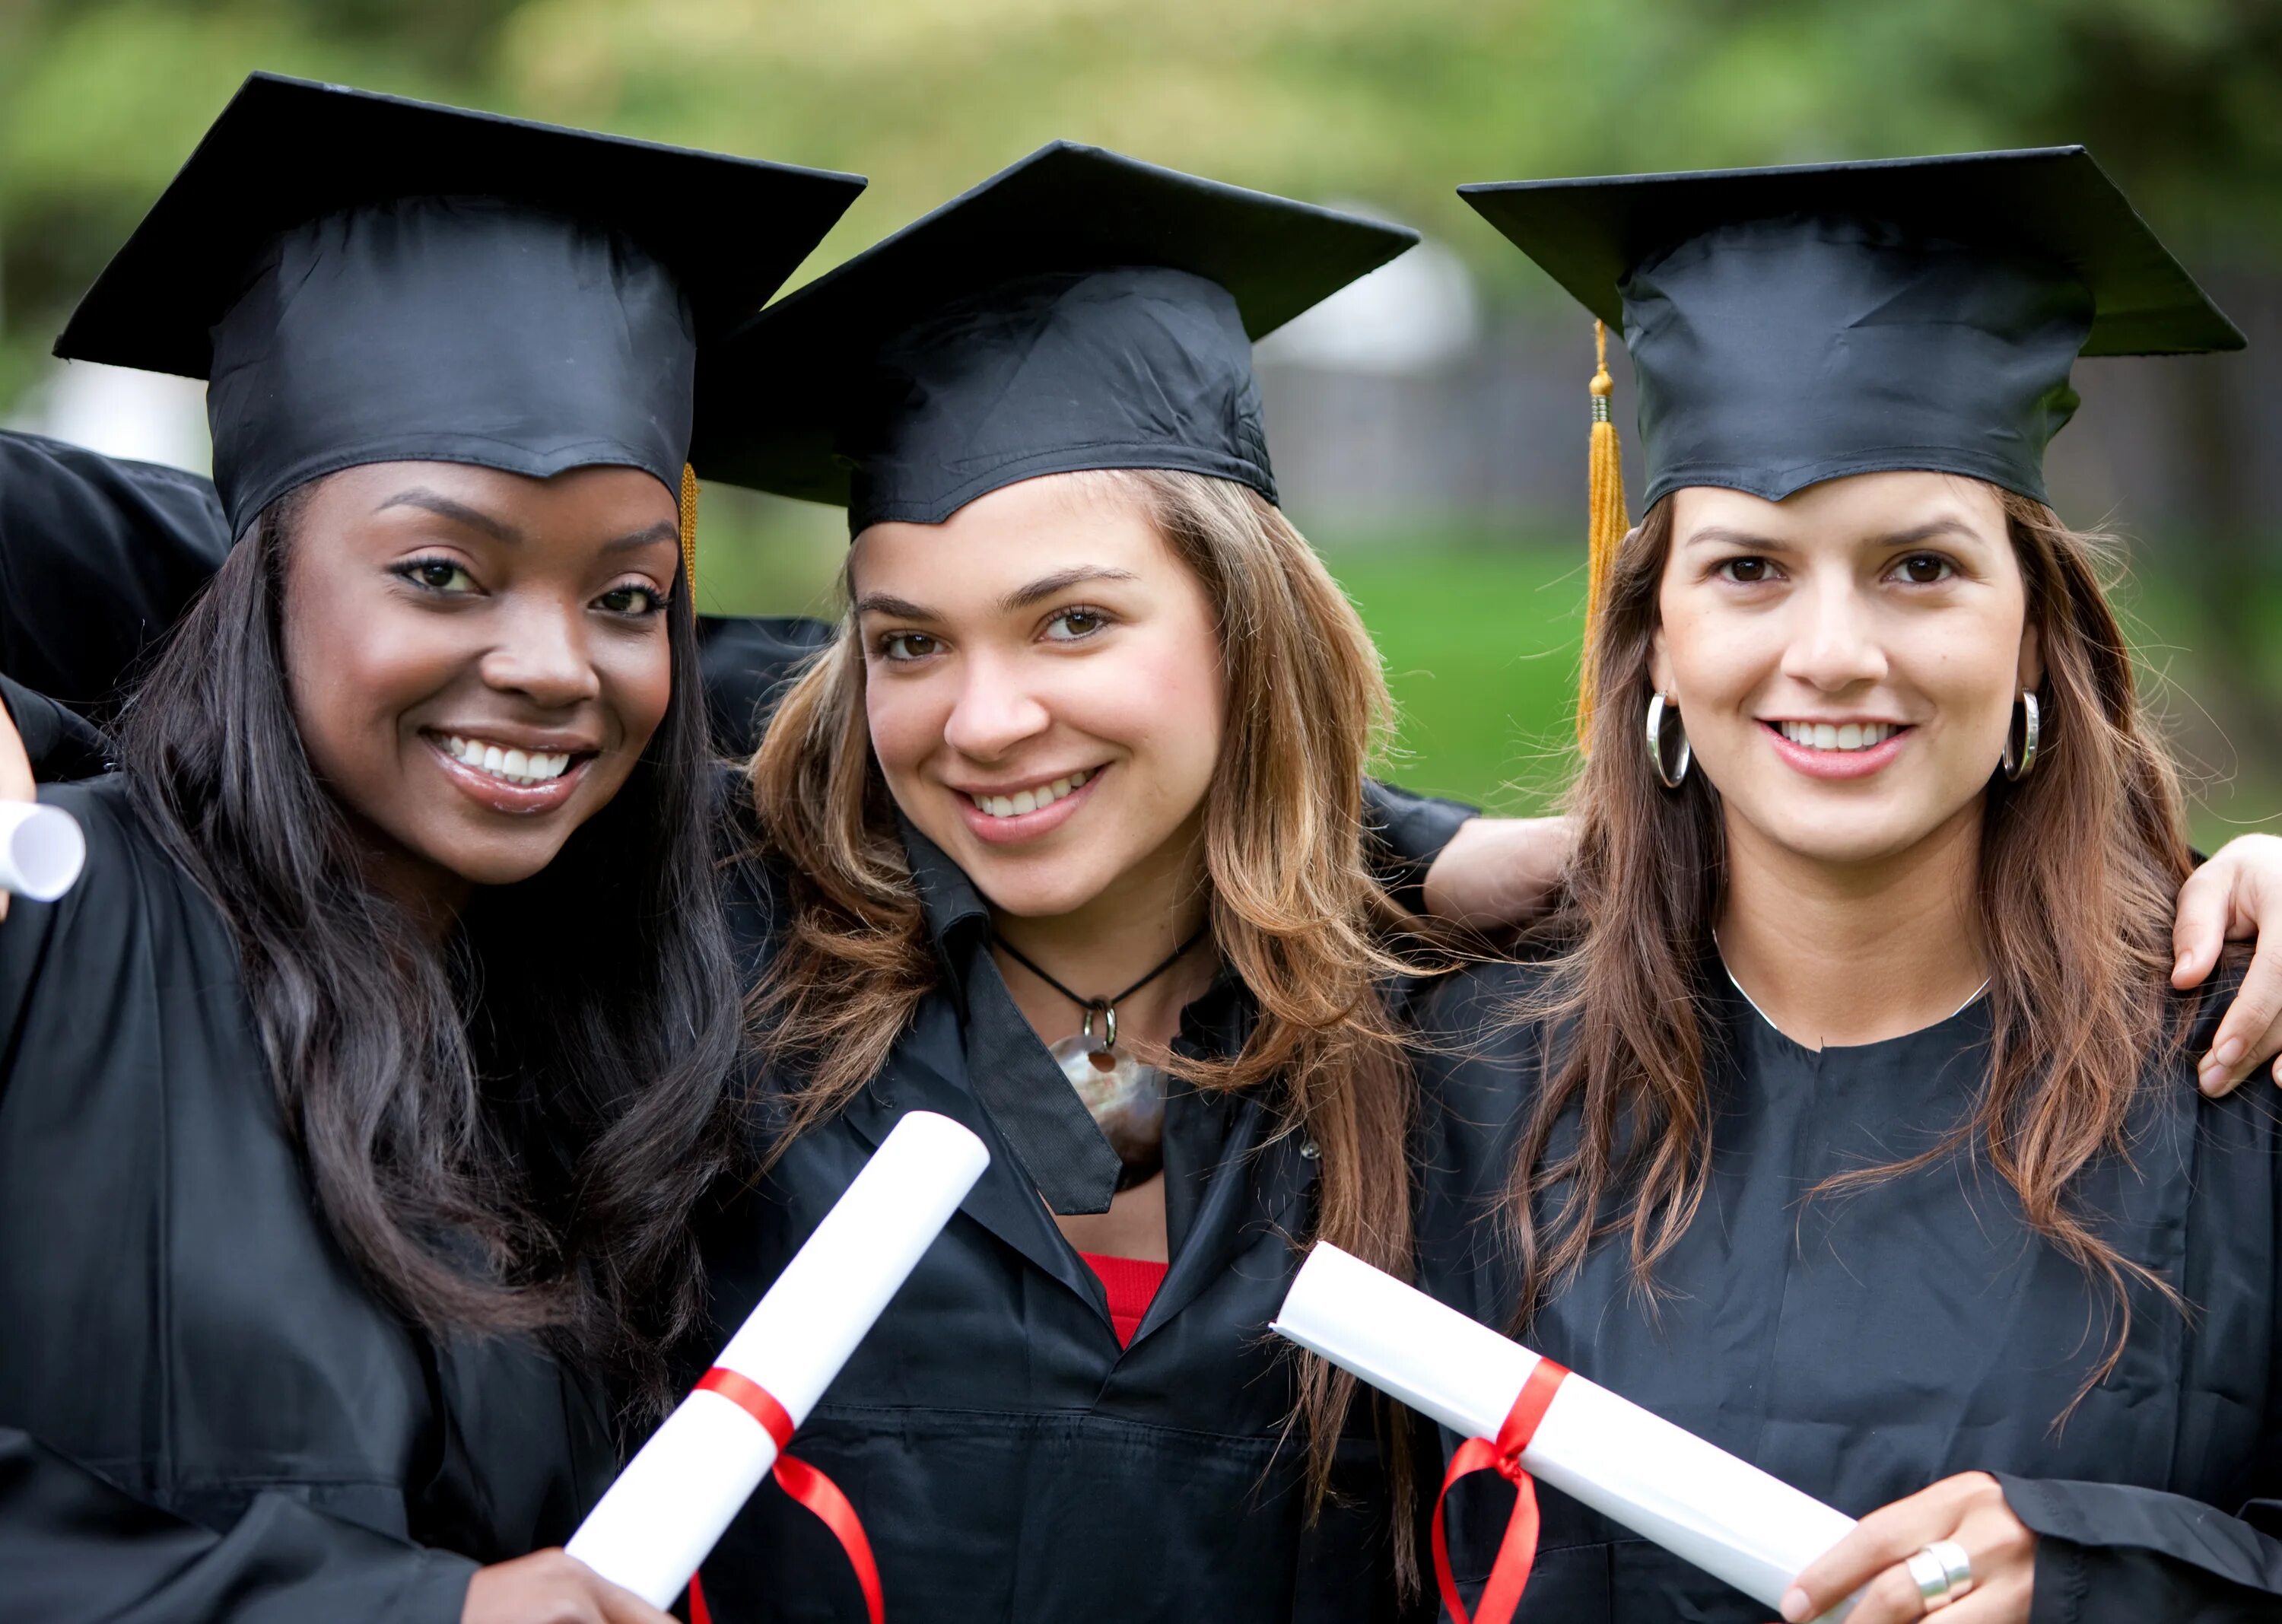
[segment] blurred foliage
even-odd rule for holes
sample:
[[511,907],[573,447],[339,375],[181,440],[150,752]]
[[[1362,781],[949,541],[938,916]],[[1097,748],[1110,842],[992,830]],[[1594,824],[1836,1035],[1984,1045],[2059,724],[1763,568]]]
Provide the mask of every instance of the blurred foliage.
[[830,262],[1048,138],[1085,138],[1242,183],[1309,196],[1362,198],[1448,237],[1517,289],[1533,277],[1450,194],[1463,180],[2089,141],[2160,224],[2204,260],[2272,257],[2282,244],[2282,4],[2255,0],[1649,0],[1589,5],[1525,0],[0,0],[0,406],[13,393],[64,313],[247,71],[265,67],[656,138],[865,172],[876,182],[811,268]]
[[[2084,140],[2198,270],[2274,267],[2282,245],[2282,0],[1641,0],[1583,5],[1544,0],[0,0],[0,411],[31,380],[62,317],[248,71],[265,68],[694,145],[859,171],[874,183],[801,275],[810,276],[1048,139],[1083,138],[1231,181],[1312,198],[1359,200],[1435,233],[1473,260],[1491,299],[1543,297],[1547,284],[1452,195],[1464,180],[1818,159]],[[1562,769],[1577,609],[1573,553],[1494,537],[1347,539],[1333,561],[1382,641],[1406,716],[1407,777],[1507,805],[1533,805]],[[2282,761],[2281,580],[2267,520],[2240,501],[2192,518],[2208,532],[2177,556],[2191,570],[2144,602],[2156,669],[2210,700],[2255,759]],[[820,605],[845,538],[837,515],[725,491],[709,493],[701,596],[710,607],[782,611]],[[2221,419],[2195,429],[2217,490],[2230,442],[2216,397],[2186,404]],[[2212,757],[2225,748],[2182,698],[2185,727]],[[2231,804],[2224,782],[2207,787],[2206,839]]]

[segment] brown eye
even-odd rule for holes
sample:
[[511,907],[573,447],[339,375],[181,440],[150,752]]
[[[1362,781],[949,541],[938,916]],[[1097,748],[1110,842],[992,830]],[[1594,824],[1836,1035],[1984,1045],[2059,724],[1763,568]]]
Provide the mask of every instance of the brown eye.
[[1760,584],[1771,578],[1771,566],[1766,559],[1756,557],[1741,557],[1727,561],[1720,566],[1722,573],[1739,584]]
[[907,661],[925,658],[937,651],[937,641],[925,633],[889,633],[881,640],[880,648],[882,657],[890,661]]
[[1083,608],[1073,608],[1057,613],[1047,624],[1046,636],[1049,641],[1081,641],[1098,633],[1106,623],[1106,618],[1102,612]]
[[1903,579],[1913,585],[1932,585],[1948,578],[1952,568],[1947,560],[1937,555],[1913,555],[1904,560],[1900,567]]
[[414,559],[396,567],[395,573],[414,585],[434,593],[457,594],[474,589],[475,582],[466,569],[455,562],[444,558]]

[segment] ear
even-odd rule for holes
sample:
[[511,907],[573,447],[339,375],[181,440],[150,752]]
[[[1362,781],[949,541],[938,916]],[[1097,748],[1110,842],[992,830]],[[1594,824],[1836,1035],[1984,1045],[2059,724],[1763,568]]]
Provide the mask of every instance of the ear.
[[2022,637],[2018,669],[2018,683],[2022,689],[2033,691],[2040,687],[2044,671],[2041,651],[2040,627],[2032,620],[2025,625]]
[[1660,621],[1652,634],[1649,667],[1650,680],[1656,691],[1669,695],[1674,691],[1670,658],[1667,651],[1665,632]]

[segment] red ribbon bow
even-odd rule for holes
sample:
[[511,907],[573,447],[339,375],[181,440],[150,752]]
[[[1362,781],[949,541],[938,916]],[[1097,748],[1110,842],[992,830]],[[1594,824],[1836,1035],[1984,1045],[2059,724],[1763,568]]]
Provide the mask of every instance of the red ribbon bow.
[[[1536,1555],[1540,1523],[1533,1480],[1519,1463],[1568,1371],[1553,1360],[1540,1357],[1500,1427],[1495,1442],[1479,1437],[1465,1440],[1453,1454],[1436,1502],[1432,1527],[1432,1543],[1438,1582],[1445,1605],[1456,1624],[1509,1624],[1518,1605]],[[1470,1616],[1462,1601],[1448,1558],[1444,1530],[1444,1502],[1458,1479],[1481,1470],[1494,1470],[1514,1484],[1517,1496],[1475,1613]]]
[[[773,1479],[786,1493],[825,1523],[845,1551],[865,1597],[871,1624],[883,1624],[884,1612],[882,1589],[874,1558],[858,1514],[845,1495],[822,1472],[786,1454],[796,1427],[788,1413],[763,1387],[734,1371],[717,1365],[696,1382],[695,1389],[714,1392],[737,1404],[770,1434],[779,1451],[772,1471]],[[692,1614],[696,1624],[710,1624],[700,1582],[694,1575],[691,1583]]]

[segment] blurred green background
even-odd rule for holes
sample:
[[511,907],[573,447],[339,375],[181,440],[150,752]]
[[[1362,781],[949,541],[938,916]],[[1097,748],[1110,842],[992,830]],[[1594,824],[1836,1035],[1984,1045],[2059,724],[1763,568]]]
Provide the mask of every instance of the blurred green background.
[[[2080,368],[2088,408],[2055,481],[2071,521],[2113,523],[2131,539],[2125,601],[2167,723],[2195,773],[2198,834],[2207,843],[2282,809],[2282,430],[2272,405],[2282,307],[2282,6],[2270,0],[0,0],[0,419],[62,430],[48,344],[70,307],[248,70],[263,67],[656,138],[861,172],[874,183],[801,276],[805,278],[1051,137],[1083,138],[1243,184],[1367,206],[1424,229],[1467,284],[1471,337],[1434,365],[1362,380],[1263,359],[1286,497],[1379,636],[1404,715],[1399,777],[1512,809],[1539,805],[1564,774],[1579,613],[1584,431],[1582,336],[1554,291],[1452,196],[1463,180],[1821,159],[2084,140],[2254,339],[2247,358]],[[838,515],[715,489],[706,498],[702,596],[711,609],[786,612],[824,606],[844,538]],[[1352,448],[1384,443],[1408,466],[1351,485]],[[1510,440],[1519,470],[1482,468]]]

